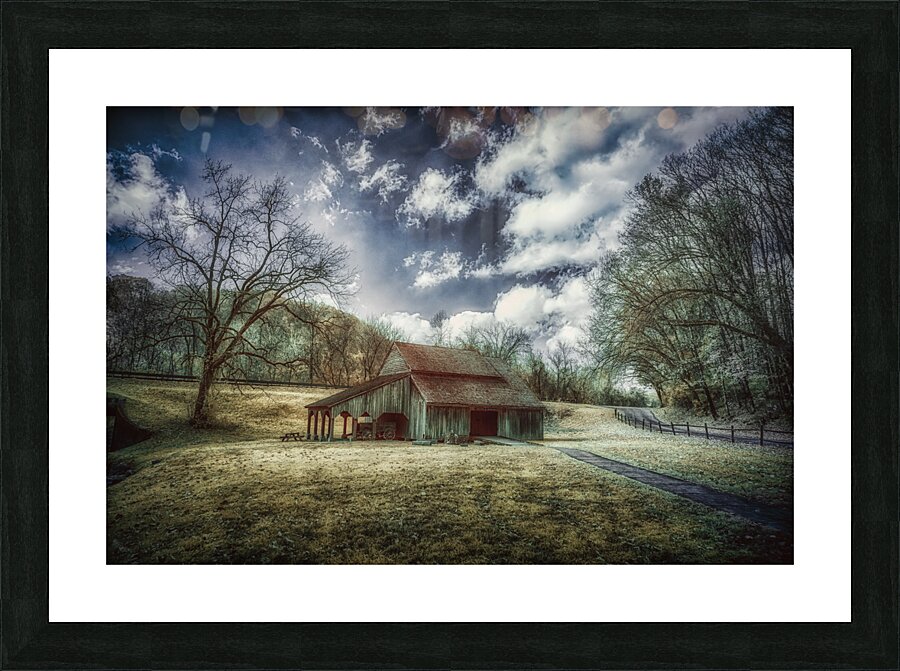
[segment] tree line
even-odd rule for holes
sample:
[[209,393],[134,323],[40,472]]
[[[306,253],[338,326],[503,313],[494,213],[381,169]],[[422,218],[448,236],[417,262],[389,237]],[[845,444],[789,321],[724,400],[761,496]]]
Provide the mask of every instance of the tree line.
[[592,315],[588,347],[596,367],[612,376],[628,375],[654,390],[661,405],[674,405],[714,417],[747,413],[759,416],[789,416],[793,409],[793,110],[775,108],[751,113],[747,120],[722,126],[684,153],[668,156],[654,173],[648,175],[628,193],[630,212],[619,238],[619,248],[606,254],[590,279]]
[[[242,336],[266,357],[233,356],[218,369],[216,378],[295,382],[349,386],[376,376],[393,342],[409,340],[405,332],[383,319],[362,319],[321,303],[294,304],[289,311],[275,312],[256,322]],[[113,370],[201,376],[205,358],[203,331],[193,320],[172,321],[172,314],[178,311],[180,289],[156,286],[146,278],[118,275],[107,277],[107,369]],[[622,390],[615,380],[586,364],[575,346],[560,342],[546,354],[535,349],[532,335],[524,329],[503,323],[470,327],[454,338],[441,327],[448,316],[442,310],[431,322],[437,326],[431,344],[469,349],[504,360],[515,369],[539,398],[546,400],[619,405],[646,405],[647,399],[643,392]]]

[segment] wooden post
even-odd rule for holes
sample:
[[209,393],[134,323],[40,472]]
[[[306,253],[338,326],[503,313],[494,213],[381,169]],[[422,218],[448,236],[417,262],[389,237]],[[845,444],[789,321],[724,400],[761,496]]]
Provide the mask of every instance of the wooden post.
[[689,438],[691,435],[690,430],[690,426],[688,421],[686,425],[687,430],[687,434]]
[[319,413],[317,410],[315,413],[314,425],[313,440],[319,440],[318,428],[319,418]]
[[343,424],[342,439],[346,438],[347,436],[347,425],[348,415],[344,414],[343,417]]
[[331,442],[333,440],[334,426],[334,418],[330,411],[329,414],[329,421],[328,438],[328,442]]
[[642,430],[645,430],[645,418],[642,418]]
[[673,436],[674,435],[676,435],[674,424],[675,423],[671,422],[670,422]]
[[312,411],[308,411],[308,417],[306,435],[306,440],[310,439],[311,435],[310,430],[311,432]]
[[763,446],[764,442],[764,422],[762,422],[760,428],[760,446]]
[[706,439],[709,440],[709,436],[707,423],[705,421],[704,423],[704,427]]
[[661,421],[658,421],[658,422],[660,433],[664,433],[663,432]]
[[731,425],[731,442],[734,443],[735,441],[735,434],[734,425]]

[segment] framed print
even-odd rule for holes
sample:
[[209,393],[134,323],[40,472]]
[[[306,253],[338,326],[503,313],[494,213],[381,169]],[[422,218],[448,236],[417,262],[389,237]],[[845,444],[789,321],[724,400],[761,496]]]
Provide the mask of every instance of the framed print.
[[[3,512],[3,667],[528,668],[891,668],[896,666],[897,207],[896,154],[897,9],[894,4],[392,3],[8,3],[3,10]],[[107,397],[105,449],[96,405]]]

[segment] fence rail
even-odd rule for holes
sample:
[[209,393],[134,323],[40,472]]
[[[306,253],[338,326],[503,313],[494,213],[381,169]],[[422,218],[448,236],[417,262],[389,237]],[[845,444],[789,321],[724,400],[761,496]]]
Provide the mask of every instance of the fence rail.
[[[329,384],[288,381],[260,380],[233,378],[219,378],[215,381],[231,384],[242,384],[254,386],[287,386],[343,389],[347,386]],[[135,371],[107,371],[107,377],[114,377],[136,379],[143,379],[163,381],[198,381],[200,377],[180,374],[170,374]]]
[[706,423],[692,425],[688,423],[683,424],[667,423],[643,417],[639,418],[619,409],[615,409],[616,418],[621,422],[638,429],[654,432],[686,435],[692,437],[727,441],[733,443],[783,446],[793,447],[793,440],[779,440],[767,437],[766,434],[793,435],[792,431],[766,429],[762,423],[758,430],[732,426],[728,427],[720,427],[710,426]]

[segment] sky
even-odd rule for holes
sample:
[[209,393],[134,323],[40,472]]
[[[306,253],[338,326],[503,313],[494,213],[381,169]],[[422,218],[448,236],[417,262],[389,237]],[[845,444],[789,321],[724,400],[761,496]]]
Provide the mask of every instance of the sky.
[[401,329],[409,341],[428,342],[431,335],[430,318],[441,309],[449,315],[445,328],[459,336],[468,326],[503,321],[528,330],[540,351],[548,352],[560,342],[575,344],[584,336],[590,309],[585,278],[606,250],[616,249],[618,233],[628,213],[626,193],[668,154],[684,151],[719,125],[746,117],[747,108],[602,108],[435,108],[243,108],[186,107],[182,108],[107,108],[107,273],[152,277],[154,272],[141,253],[109,232],[135,213],[202,193],[198,178],[206,157],[231,163],[236,171],[264,181],[281,175],[288,181],[299,216],[331,240],[348,246],[357,277],[355,295],[340,307],[363,317],[382,317]]

